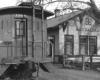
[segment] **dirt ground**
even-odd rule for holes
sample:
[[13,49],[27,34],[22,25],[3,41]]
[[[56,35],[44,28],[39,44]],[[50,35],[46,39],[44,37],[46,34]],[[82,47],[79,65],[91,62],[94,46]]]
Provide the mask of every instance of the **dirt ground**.
[[[84,71],[75,69],[71,69],[65,68],[67,69],[62,68],[62,65],[54,65],[55,71],[56,72],[50,73],[45,72],[41,69],[39,69],[39,80],[100,80],[100,72],[98,71],[90,70],[86,70]],[[35,75],[34,73],[33,75]]]

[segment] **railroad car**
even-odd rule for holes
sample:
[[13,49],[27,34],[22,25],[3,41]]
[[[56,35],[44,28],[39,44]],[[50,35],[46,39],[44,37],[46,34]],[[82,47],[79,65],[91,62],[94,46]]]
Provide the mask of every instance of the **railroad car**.
[[47,30],[46,21],[47,17],[52,16],[53,14],[53,13],[43,9],[44,8],[38,5],[33,5],[33,3],[24,2],[18,5],[19,6],[14,6],[5,8],[1,8],[0,11],[0,65],[1,63],[0,70],[0,78],[3,79],[11,78],[12,79],[25,79],[29,78],[30,75],[32,75],[32,73],[36,71],[37,68],[36,68],[35,64],[39,64],[43,68],[46,70],[47,70],[45,67],[42,63],[48,63],[52,62],[53,56],[49,57],[50,52],[49,49],[50,42],[47,38]]

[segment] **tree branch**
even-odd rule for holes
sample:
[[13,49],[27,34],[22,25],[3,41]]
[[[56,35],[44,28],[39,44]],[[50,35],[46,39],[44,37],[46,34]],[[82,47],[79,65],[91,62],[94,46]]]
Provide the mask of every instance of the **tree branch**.
[[64,8],[61,10],[67,10],[68,9],[73,10],[77,10],[84,11],[84,9],[79,8],[75,8],[71,7],[69,8]]
[[51,4],[56,2],[58,1],[52,1],[42,4],[43,5]]
[[[82,3],[86,4],[90,6],[92,4],[90,2],[78,1],[72,1],[75,2]],[[51,1],[41,5],[44,5],[49,4],[57,2],[60,2],[58,0],[54,1],[51,0]],[[72,2],[70,1],[65,1],[68,2]]]
[[91,4],[91,7],[95,10],[99,12],[100,12],[96,5],[97,4],[93,1],[95,0],[90,0]]
[[100,11],[97,6],[94,0],[90,0],[92,9],[93,9],[93,13],[96,18],[100,19]]
[[94,16],[92,10],[91,12],[88,10],[85,11],[85,12],[96,21],[100,23],[100,20]]
[[88,5],[91,6],[91,3],[90,2],[78,1],[72,1],[74,2],[83,3]]

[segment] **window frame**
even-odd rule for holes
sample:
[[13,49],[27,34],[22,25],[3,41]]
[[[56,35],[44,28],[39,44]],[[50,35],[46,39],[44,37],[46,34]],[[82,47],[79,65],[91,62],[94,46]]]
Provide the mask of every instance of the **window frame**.
[[[95,37],[96,39],[96,45],[95,43],[96,47],[96,54],[95,55],[97,55],[97,36],[89,36],[89,46],[88,44],[89,48],[89,55],[91,55],[90,52],[90,37]],[[93,55],[95,54],[91,54]]]
[[85,19],[85,25],[92,25],[92,18],[89,16],[88,15]]
[[87,42],[86,47],[87,45],[87,51],[86,55],[88,55],[88,35],[79,35],[79,55],[83,55],[81,53],[81,39],[80,41],[81,37],[86,37],[87,38]]
[[[81,53],[81,49],[80,38],[81,36],[86,37],[87,37],[87,54],[85,55],[91,55],[90,52],[90,37],[96,37],[96,56],[97,54],[97,36],[93,36],[83,35],[79,35],[79,55],[83,55]],[[94,54],[93,53],[93,55],[94,55]]]
[[71,42],[72,42],[72,54],[68,56],[70,56],[74,55],[74,35],[65,35],[64,38],[64,55],[69,55],[67,54],[66,53],[66,36],[71,36],[72,37],[72,41],[68,41]]
[[[25,18],[15,18],[15,38],[25,37],[27,25],[27,19]],[[17,22],[22,22],[20,21],[24,22],[23,26],[24,25],[26,26],[22,28],[19,28],[19,34],[17,36],[17,24],[16,26]],[[24,35],[20,35],[20,30],[22,30],[22,34]],[[20,27],[20,26],[19,25],[19,27]]]

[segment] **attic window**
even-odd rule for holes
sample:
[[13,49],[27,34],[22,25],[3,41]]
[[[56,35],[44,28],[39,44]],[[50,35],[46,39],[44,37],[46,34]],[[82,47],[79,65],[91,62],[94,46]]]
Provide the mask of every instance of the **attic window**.
[[92,18],[90,17],[86,17],[85,20],[85,24],[88,25],[92,25]]

